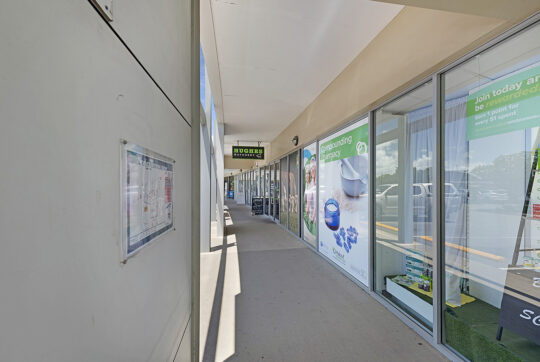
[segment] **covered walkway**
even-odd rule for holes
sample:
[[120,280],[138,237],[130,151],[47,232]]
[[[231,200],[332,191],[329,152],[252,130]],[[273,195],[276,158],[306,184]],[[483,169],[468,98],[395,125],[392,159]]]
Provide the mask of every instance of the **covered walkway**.
[[389,361],[398,359],[402,361],[431,361],[446,360],[443,356],[385,308],[296,238],[266,217],[250,215],[248,207],[229,203],[226,214],[227,236],[223,244],[214,240],[210,253],[203,254],[201,258],[201,360],[209,361]]

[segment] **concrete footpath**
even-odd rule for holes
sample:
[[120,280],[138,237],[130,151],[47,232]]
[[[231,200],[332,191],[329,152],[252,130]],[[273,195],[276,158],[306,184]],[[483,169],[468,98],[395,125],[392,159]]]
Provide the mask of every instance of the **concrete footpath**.
[[201,360],[206,361],[432,361],[443,361],[447,359],[366,293],[305,245],[266,217],[250,215],[248,207],[229,203],[226,213],[227,236],[225,241],[213,239],[211,251],[201,255]]

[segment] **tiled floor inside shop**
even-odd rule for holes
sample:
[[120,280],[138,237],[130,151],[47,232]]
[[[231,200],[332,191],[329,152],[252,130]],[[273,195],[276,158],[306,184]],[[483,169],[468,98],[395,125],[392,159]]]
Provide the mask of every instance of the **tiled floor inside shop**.
[[374,299],[300,241],[265,216],[251,216],[249,208],[229,202],[226,211],[227,235],[224,241],[213,238],[211,252],[201,255],[201,360],[207,361],[442,361],[447,359]]

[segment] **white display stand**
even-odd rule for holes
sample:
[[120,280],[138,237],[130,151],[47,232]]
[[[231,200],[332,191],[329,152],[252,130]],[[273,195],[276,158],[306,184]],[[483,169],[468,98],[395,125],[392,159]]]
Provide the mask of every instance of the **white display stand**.
[[408,290],[404,287],[394,282],[390,278],[386,277],[386,290],[394,297],[398,299],[405,305],[415,311],[426,320],[433,324],[433,309],[432,305],[423,300]]

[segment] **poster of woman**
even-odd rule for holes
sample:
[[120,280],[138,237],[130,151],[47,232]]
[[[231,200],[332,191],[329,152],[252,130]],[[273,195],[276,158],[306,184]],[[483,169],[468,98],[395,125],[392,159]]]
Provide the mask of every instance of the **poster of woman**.
[[304,148],[302,161],[303,169],[302,169],[304,197],[303,198],[303,236],[304,240],[316,247],[316,237],[317,223],[316,202],[317,178],[317,163],[316,144],[314,143]]

